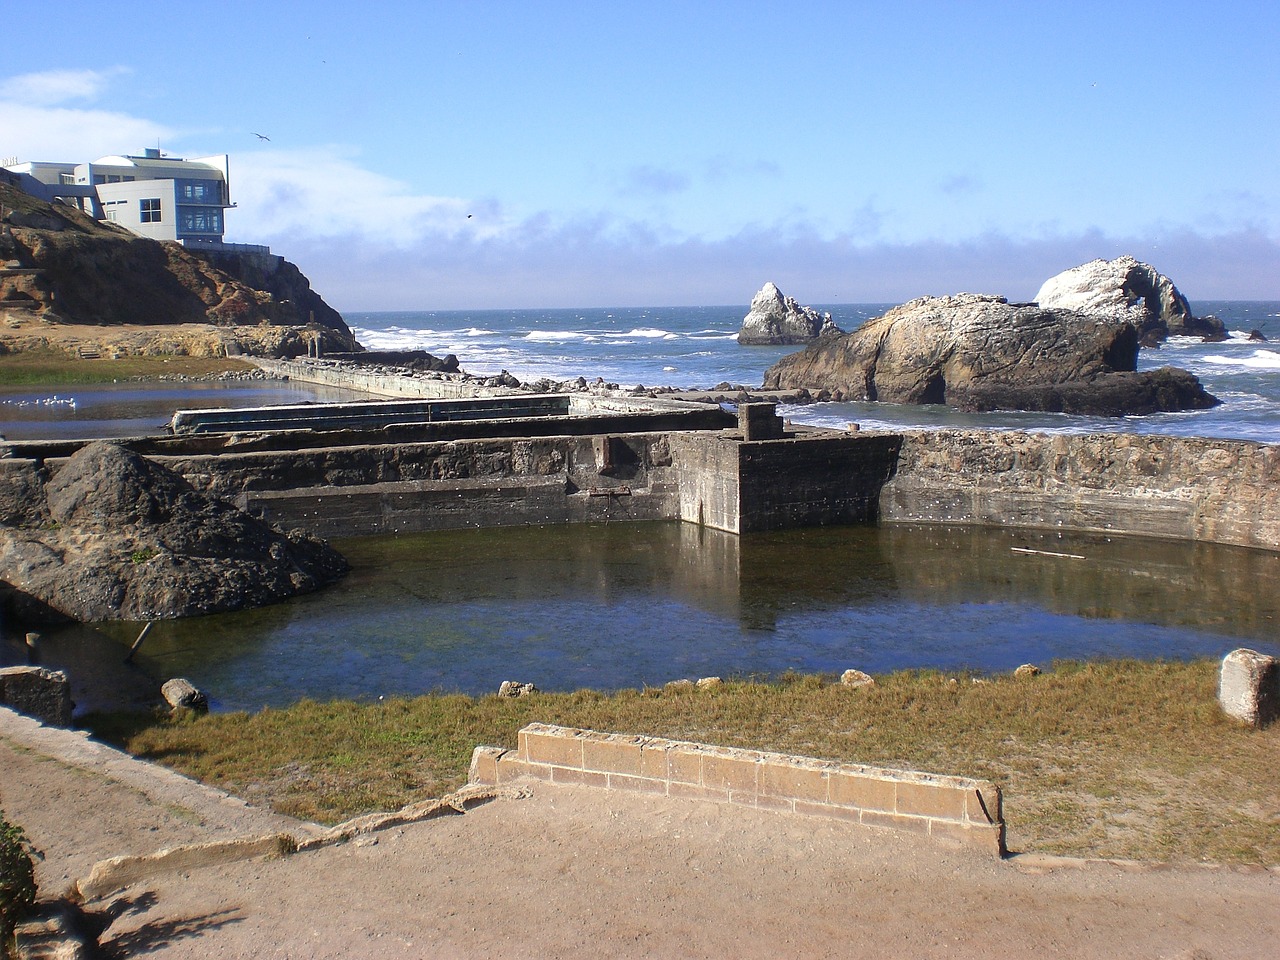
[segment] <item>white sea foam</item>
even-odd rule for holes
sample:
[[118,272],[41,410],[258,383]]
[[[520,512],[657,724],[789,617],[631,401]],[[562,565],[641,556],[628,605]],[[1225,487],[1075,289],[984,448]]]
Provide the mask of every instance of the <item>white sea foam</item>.
[[1260,349],[1248,357],[1216,356],[1210,356],[1202,358],[1204,362],[1225,366],[1239,366],[1253,369],[1274,370],[1280,370],[1280,352],[1272,350]]
[[547,343],[585,340],[588,334],[578,331],[532,331],[525,335],[524,340],[531,342]]
[[651,339],[663,339],[670,340],[679,339],[679,335],[666,330],[655,328],[642,328],[644,327],[631,330],[624,334],[617,334],[613,336],[637,337]]

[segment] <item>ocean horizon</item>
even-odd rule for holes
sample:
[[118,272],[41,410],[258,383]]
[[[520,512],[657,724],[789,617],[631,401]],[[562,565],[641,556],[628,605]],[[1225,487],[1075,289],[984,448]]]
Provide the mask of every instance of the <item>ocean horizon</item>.
[[[348,312],[343,317],[366,349],[424,350],[438,356],[454,354],[468,374],[493,375],[505,370],[526,383],[598,379],[624,387],[713,388],[723,384],[759,387],[769,366],[801,346],[743,346],[735,339],[748,308],[744,304],[727,306]],[[1171,365],[1190,370],[1222,404],[1212,410],[1116,418],[1010,412],[965,414],[943,407],[862,402],[784,405],[779,412],[793,423],[842,429],[854,422],[867,429],[988,429],[1067,433],[1128,432],[1280,442],[1280,301],[1193,301],[1194,314],[1219,316],[1231,334],[1227,341],[1209,344],[1194,338],[1172,338],[1160,348],[1140,351],[1139,370]],[[162,434],[174,410],[361,399],[361,393],[298,383],[229,381],[198,383],[127,383],[63,388],[0,388],[0,436],[14,440]],[[848,332],[893,306],[892,302],[815,305]],[[1249,339],[1256,330],[1267,342]]]

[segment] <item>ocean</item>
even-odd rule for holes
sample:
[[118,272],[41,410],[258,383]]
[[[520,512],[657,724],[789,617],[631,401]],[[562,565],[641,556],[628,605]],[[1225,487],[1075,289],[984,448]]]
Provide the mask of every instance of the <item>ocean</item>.
[[[345,318],[360,342],[370,349],[422,349],[437,355],[455,354],[467,372],[490,375],[505,370],[523,381],[600,378],[624,386],[709,388],[724,383],[760,386],[767,367],[799,347],[746,347],[735,340],[747,309],[740,305],[718,307],[452,311],[348,313]],[[952,428],[1009,429],[1065,433],[1132,432],[1217,437],[1280,443],[1280,301],[1204,301],[1191,304],[1196,316],[1214,315],[1223,320],[1232,337],[1224,343],[1206,344],[1195,338],[1174,338],[1160,348],[1141,350],[1139,369],[1170,365],[1189,369],[1222,404],[1213,410],[1121,418],[1015,413],[963,414],[940,407],[865,403],[827,403],[784,407],[780,412],[793,422],[841,428],[854,421],[866,428]],[[817,305],[848,332],[891,307],[893,303]],[[1250,341],[1252,331],[1259,331],[1269,342]]]
[[[453,353],[468,373],[492,375],[505,370],[525,382],[599,378],[623,386],[710,388],[722,383],[759,387],[769,366],[798,347],[747,347],[735,341],[747,308],[739,305],[714,307],[386,312],[348,312],[344,317],[361,343],[370,349],[423,350],[442,356]],[[1194,338],[1174,338],[1159,349],[1141,350],[1139,369],[1171,365],[1191,370],[1223,404],[1213,410],[1123,418],[1016,413],[963,414],[942,407],[864,403],[826,403],[784,407],[779,411],[792,422],[843,429],[853,421],[868,429],[935,428],[1006,429],[1068,433],[1107,432],[1157,433],[1280,442],[1280,301],[1204,301],[1191,304],[1197,316],[1214,314],[1224,321],[1232,337],[1224,343],[1206,344]],[[174,409],[241,406],[360,399],[358,393],[298,383],[222,381],[205,383],[115,384],[58,389],[0,387],[0,436],[12,440],[143,435],[163,433]],[[852,330],[894,305],[886,303],[820,305],[842,329]],[[1248,340],[1256,329],[1268,342]]]

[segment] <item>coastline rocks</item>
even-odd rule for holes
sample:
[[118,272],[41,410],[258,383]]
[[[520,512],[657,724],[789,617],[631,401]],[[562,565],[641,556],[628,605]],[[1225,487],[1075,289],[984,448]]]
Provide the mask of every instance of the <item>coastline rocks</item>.
[[208,710],[208,700],[206,695],[185,678],[175,678],[167,681],[161,686],[161,694],[174,713],[183,710],[189,710],[203,712]]
[[765,372],[764,389],[807,389],[814,393],[828,392],[834,399],[946,405],[965,411],[1024,410],[1112,416],[1207,408],[1218,404],[1189,372],[1167,368],[1137,374],[1138,332],[1133,325],[1073,310],[1009,303],[1004,297],[959,293],[953,296],[920,298],[894,308],[850,334],[824,338],[783,359]]
[[538,692],[537,688],[533,683],[507,680],[502,682],[498,691],[498,696],[505,698],[518,698],[534,694]]
[[[176,474],[118,444],[99,441],[79,449],[50,479],[40,478],[38,501],[21,511],[0,506],[0,515],[27,521],[0,527],[0,599],[23,621],[34,622],[168,619],[258,606],[317,589],[345,575],[347,562],[325,543],[297,532],[285,534],[226,503],[198,492]],[[33,488],[31,484],[0,484],[0,495]]]
[[876,682],[873,677],[861,670],[851,668],[846,670],[841,674],[840,681],[841,685],[852,688],[860,688],[874,686]]
[[1169,336],[1196,336],[1215,341],[1226,339],[1225,327],[1216,317],[1194,318],[1188,301],[1169,278],[1159,273],[1155,268],[1128,255],[1109,260],[1097,259],[1063,272],[1044,282],[1034,299],[1041,308],[1076,310],[1087,314],[1104,316],[1118,323],[1131,323],[1138,329],[1141,343],[1145,346],[1157,345]]
[[843,332],[835,326],[829,313],[822,314],[810,307],[801,305],[793,298],[784,296],[772,282],[767,282],[754,297],[737,337],[740,345],[783,345],[807,343],[827,334],[839,334]]

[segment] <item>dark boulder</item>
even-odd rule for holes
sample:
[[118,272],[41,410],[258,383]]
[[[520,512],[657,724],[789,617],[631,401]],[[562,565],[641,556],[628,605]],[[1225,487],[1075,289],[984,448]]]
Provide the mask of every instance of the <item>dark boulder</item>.
[[[120,445],[97,441],[76,452],[40,489],[45,511],[27,510],[27,516],[50,518],[43,525],[0,526],[0,557],[8,603],[20,617],[29,620],[153,620],[219,612],[266,604],[314,590],[338,579],[347,571],[346,561],[327,544],[297,532],[286,534],[226,503],[197,492],[180,476]],[[21,517],[17,510],[0,509],[0,516]]]

